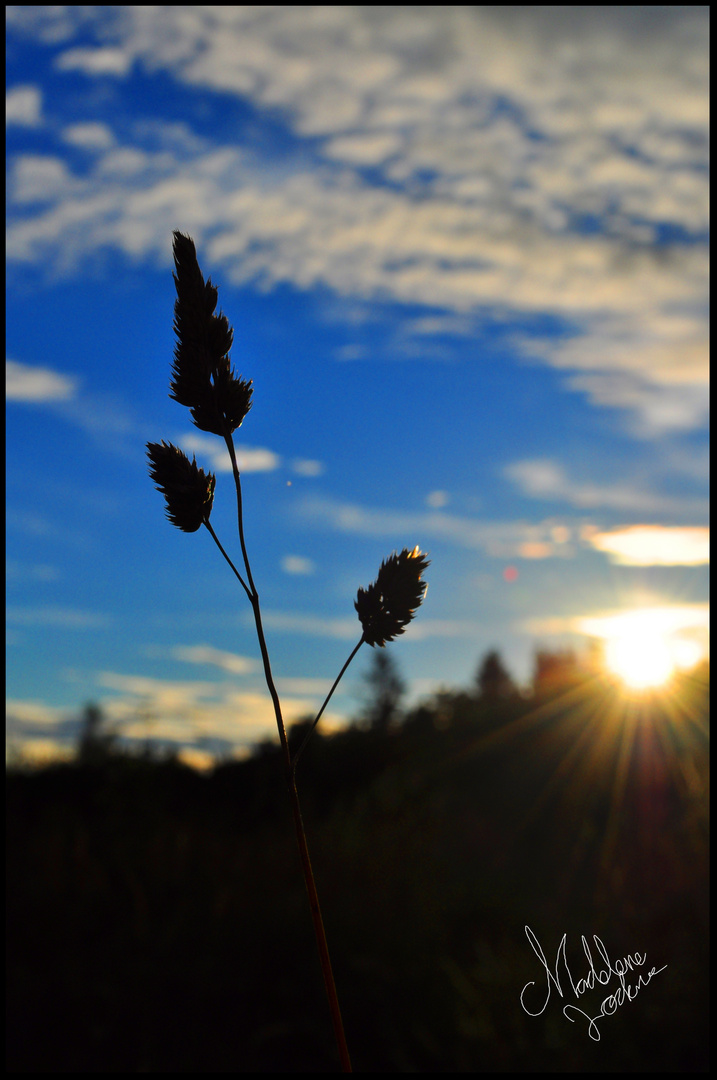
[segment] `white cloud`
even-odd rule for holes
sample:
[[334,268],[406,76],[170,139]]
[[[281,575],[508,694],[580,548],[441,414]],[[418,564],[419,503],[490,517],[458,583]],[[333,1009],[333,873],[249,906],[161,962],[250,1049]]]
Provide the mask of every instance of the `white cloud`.
[[97,149],[104,150],[114,145],[114,137],[112,131],[107,125],[97,122],[86,122],[71,125],[65,128],[62,133],[64,140],[69,144],[88,149]]
[[568,556],[573,554],[562,533],[555,536],[556,523],[553,518],[537,524],[523,521],[506,522],[478,520],[446,514],[439,511],[419,512],[377,509],[315,497],[306,499],[296,507],[300,519],[310,524],[359,535],[385,538],[399,547],[416,542],[425,550],[431,539],[438,539],[464,548],[482,550],[491,557],[536,559]]
[[241,472],[258,472],[273,471],[280,467],[281,461],[280,455],[266,448],[254,448],[236,444],[236,454],[238,467]]
[[325,472],[325,467],[323,463],[317,460],[311,459],[294,459],[291,463],[291,467],[296,474],[306,477],[317,477],[321,475]]
[[[232,472],[231,459],[224,443],[213,437],[190,433],[179,440],[181,446],[186,452],[194,455],[199,454],[208,460],[209,469],[216,472]],[[281,464],[281,458],[274,452],[266,448],[255,448],[235,443],[235,449],[238,467],[241,473],[275,471]]]
[[105,48],[93,49],[83,48],[77,48],[66,51],[57,57],[56,64],[57,69],[61,71],[81,71],[88,75],[108,75],[125,76],[131,66],[131,59],[122,48]]
[[706,428],[708,421],[710,405],[709,390],[705,373],[704,384],[700,386],[680,385],[676,386],[660,385],[660,372],[656,369],[653,373],[654,383],[645,378],[637,378],[621,373],[602,373],[572,377],[567,381],[570,387],[585,392],[594,404],[634,410],[637,418],[633,429],[635,434],[647,437],[660,436],[671,433]]
[[6,93],[6,124],[29,127],[38,127],[42,120],[42,94],[39,88],[34,86],[15,86]]
[[570,480],[561,465],[551,459],[533,459],[512,463],[504,469],[505,476],[514,483],[528,496],[546,501],[564,502],[576,507],[590,509],[602,507],[633,513],[662,512],[671,512],[683,510],[687,504],[683,498],[660,495],[624,482],[617,482],[610,484],[598,484]]
[[199,645],[197,646],[176,646],[171,650],[171,654],[175,659],[190,663],[216,666],[232,674],[242,675],[255,672],[258,666],[255,660],[241,655],[223,651],[207,645]]
[[294,575],[312,575],[315,571],[315,563],[310,559],[302,556],[292,555],[288,555],[281,558],[281,567],[284,572]]
[[603,638],[619,634],[627,634],[631,627],[642,629],[647,621],[655,635],[690,630],[705,632],[709,629],[709,605],[705,603],[682,604],[665,604],[608,610],[589,615],[545,617],[528,620],[521,627],[528,633],[536,635],[547,634],[551,635],[568,632]]
[[[221,742],[228,749],[238,750],[260,740],[277,738],[276,722],[271,698],[265,688],[238,690],[228,682],[176,681],[105,671],[97,676],[97,685],[113,692],[112,696],[102,699],[101,706],[108,717],[119,725],[123,738],[175,743],[179,746],[202,749],[209,742]],[[303,687],[298,692],[282,697],[282,714],[287,725],[306,715],[307,702]]]
[[58,158],[45,155],[26,154],[18,157],[12,162],[10,180],[13,201],[19,206],[43,204],[56,204],[69,198],[82,187],[73,178],[66,163]]
[[383,163],[401,149],[402,140],[396,133],[388,132],[376,132],[342,136],[332,139],[325,145],[324,152],[330,157],[337,158],[356,165],[374,165]]
[[641,636],[653,638],[663,637],[667,638],[676,637],[686,640],[692,639],[700,644],[702,656],[709,654],[709,604],[695,604],[675,605],[667,604],[657,606],[604,612],[595,615],[578,617],[570,620],[570,627],[580,634],[608,640],[612,638],[637,638]]
[[620,565],[645,566],[689,566],[706,565],[710,562],[709,529],[705,527],[670,527],[650,525],[644,526],[637,525],[626,528],[592,534],[588,542],[598,550],[608,553],[612,561]]
[[111,620],[108,615],[52,605],[37,607],[26,607],[12,606],[7,608],[6,614],[7,621],[11,624],[26,626],[51,626],[77,630],[102,628],[108,626]]
[[357,619],[345,618],[331,618],[294,613],[279,612],[268,610],[262,613],[262,621],[265,627],[274,631],[291,633],[303,635],[325,637],[341,640],[357,640],[360,636],[360,625]]
[[64,720],[64,712],[58,708],[40,702],[14,699],[6,699],[6,712],[9,719],[10,715],[16,723],[30,727],[37,727],[46,728],[53,725],[60,725]]
[[54,371],[48,368],[31,366],[7,359],[6,364],[6,396],[8,400],[31,403],[45,403],[71,399],[76,395],[77,381],[73,378]]
[[[524,8],[200,7],[88,9],[60,20],[56,12],[12,18],[11,31],[69,42],[58,68],[125,76],[137,65],[191,84],[238,95],[284,122],[297,143],[277,167],[275,155],[241,147],[160,141],[160,125],[101,155],[91,173],[73,175],[65,162],[19,156],[10,162],[8,260],[41,263],[71,274],[97,249],[111,244],[135,257],[169,260],[167,236],[180,219],[215,262],[224,263],[234,280],[270,287],[284,281],[305,289],[322,283],[341,295],[443,307],[449,315],[551,312],[573,324],[573,340],[543,349],[542,360],[565,370],[569,385],[597,405],[631,410],[646,436],[705,425],[708,190],[708,61],[706,9],[642,8]],[[96,35],[101,48],[73,47],[74,31]],[[655,242],[664,225],[685,241]],[[363,168],[368,165],[381,174],[379,183]],[[312,138],[309,158],[301,141]]]
[[8,29],[34,39],[35,38],[47,45],[55,45],[71,39],[79,28],[96,18],[92,8],[76,6],[20,5],[9,5],[6,9],[6,17]]

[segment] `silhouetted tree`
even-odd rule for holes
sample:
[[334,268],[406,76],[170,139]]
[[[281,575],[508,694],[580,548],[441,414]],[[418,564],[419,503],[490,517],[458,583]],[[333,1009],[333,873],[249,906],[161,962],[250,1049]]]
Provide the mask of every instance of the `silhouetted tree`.
[[493,700],[508,698],[514,691],[515,687],[513,681],[504,664],[498,651],[492,650],[486,654],[479,666],[476,676],[477,688],[482,699]]
[[368,690],[364,710],[364,716],[375,730],[386,731],[397,714],[401,699],[405,692],[405,685],[398,671],[396,663],[386,651],[376,649],[373,653],[372,665],[363,678]]
[[93,703],[89,703],[83,708],[82,721],[83,725],[79,739],[77,755],[79,761],[83,764],[96,764],[104,760],[112,753],[116,737],[114,733],[104,729],[105,718],[100,707]]
[[535,654],[533,681],[533,689],[536,694],[551,693],[576,681],[583,673],[573,649],[563,649],[552,652],[547,650],[537,650]]

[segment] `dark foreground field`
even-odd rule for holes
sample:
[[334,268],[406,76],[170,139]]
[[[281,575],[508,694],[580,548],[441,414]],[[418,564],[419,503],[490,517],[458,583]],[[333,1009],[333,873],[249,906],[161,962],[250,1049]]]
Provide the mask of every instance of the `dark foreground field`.
[[[354,1069],[363,1072],[585,1071],[698,1072],[708,1069],[707,687],[686,685],[678,705],[624,706],[611,688],[584,685],[542,700],[481,701],[450,694],[388,733],[356,730],[312,743],[303,762],[299,785]],[[181,1072],[336,1071],[338,1067],[278,755],[268,750],[204,777],[178,765],[112,755],[96,763],[7,776],[7,1070],[17,1072]],[[647,958],[625,981],[667,965],[599,1024],[600,1042],[590,1038],[586,1018],[561,1011],[569,1003],[593,1017],[619,986],[618,976],[578,997],[556,953],[565,933],[567,963],[576,982],[591,971],[580,937],[585,935],[597,972],[606,968],[592,935],[603,943],[612,962],[638,952]],[[565,995],[563,1000],[526,938],[529,925]]]

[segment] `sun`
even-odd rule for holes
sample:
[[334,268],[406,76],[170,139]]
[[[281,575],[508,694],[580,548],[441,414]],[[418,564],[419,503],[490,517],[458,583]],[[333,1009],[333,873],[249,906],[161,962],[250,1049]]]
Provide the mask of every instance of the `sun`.
[[605,648],[605,665],[624,682],[631,690],[645,690],[665,684],[675,672],[675,660],[668,640],[664,635],[647,633],[637,637],[630,635],[617,635],[607,640]]
[[640,692],[664,686],[679,672],[691,670],[708,655],[709,616],[707,604],[677,605],[664,604],[659,606],[628,608],[584,617],[577,621],[577,630],[603,643],[603,665],[606,671],[619,678],[628,690]]

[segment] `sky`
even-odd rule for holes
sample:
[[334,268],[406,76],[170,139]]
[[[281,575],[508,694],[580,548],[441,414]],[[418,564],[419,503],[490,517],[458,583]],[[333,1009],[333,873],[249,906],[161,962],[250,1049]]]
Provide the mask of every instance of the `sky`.
[[[658,635],[690,663],[706,650],[708,578],[708,7],[11,6],[7,10],[7,702],[9,746],[27,758],[66,753],[76,739],[82,707],[95,701],[122,738],[172,747],[197,766],[237,755],[276,732],[247,599],[205,530],[189,535],[172,527],[146,469],[145,442],[169,440],[218,476],[211,522],[224,546],[239,558],[232,476],[223,441],[193,427],[188,410],[168,398],[173,336],[172,230],[190,234],[234,332],[232,366],[254,386],[253,407],[235,437],[242,476],[246,539],[286,722],[315,713],[361,633],[353,602],[392,551],[417,545],[430,557],[426,599],[406,633],[387,647],[407,686],[407,705],[473,682],[481,656],[496,647],[516,680],[528,684],[536,648],[587,647],[592,640]],[[321,720],[330,729],[357,715],[372,649],[364,645]]]

